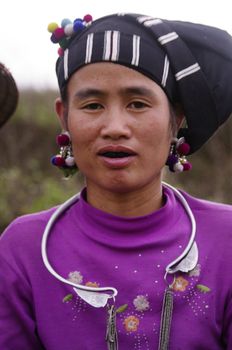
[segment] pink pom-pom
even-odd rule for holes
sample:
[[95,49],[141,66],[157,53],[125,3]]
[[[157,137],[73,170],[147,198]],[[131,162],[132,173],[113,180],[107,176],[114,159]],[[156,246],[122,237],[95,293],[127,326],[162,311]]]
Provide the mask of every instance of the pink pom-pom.
[[58,54],[61,58],[64,54],[64,52],[63,48],[60,47],[58,50]]
[[55,37],[59,40],[63,38],[65,36],[64,29],[65,28],[60,28],[60,27],[56,29],[55,30],[53,33]]
[[185,162],[183,165],[183,169],[184,171],[188,171],[192,169],[192,164],[188,162]]
[[87,23],[92,22],[93,19],[91,15],[90,14],[86,14],[83,19],[83,21],[85,21]]
[[178,153],[182,155],[186,155],[188,154],[190,150],[190,146],[189,144],[184,142],[185,143],[183,143],[179,145],[177,151],[178,149]]
[[56,141],[59,146],[65,146],[69,145],[70,141],[70,139],[68,135],[66,134],[61,134],[57,136]]

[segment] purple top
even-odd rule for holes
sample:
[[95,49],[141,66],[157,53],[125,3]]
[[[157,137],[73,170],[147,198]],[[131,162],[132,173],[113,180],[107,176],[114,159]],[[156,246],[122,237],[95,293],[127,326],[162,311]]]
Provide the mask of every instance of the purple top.
[[[191,231],[190,221],[185,211],[170,189],[165,188],[164,192],[166,200],[165,205],[159,210],[147,216],[132,218],[118,217],[101,211],[90,206],[85,200],[84,190],[81,198],[64,213],[54,226],[48,241],[48,254],[51,264],[60,275],[81,284],[104,287],[109,286],[115,287],[118,291],[115,304],[117,308],[123,306],[117,316],[119,350],[137,349],[144,350],[153,350],[158,348],[159,331],[163,296],[166,285],[164,281],[165,267],[181,253],[187,244]],[[31,350],[44,349],[48,350],[107,349],[105,340],[107,312],[105,308],[94,308],[78,297],[72,287],[57,280],[46,270],[41,257],[41,242],[43,231],[50,216],[54,209],[21,217],[15,220],[7,229],[0,240],[0,350]],[[177,273],[173,286],[174,294],[174,307],[169,349],[207,350],[232,349],[232,307],[231,303],[232,285],[231,263],[232,241],[232,206],[217,204],[196,199],[184,194],[196,218],[197,228],[196,240],[199,251],[199,260],[196,268],[189,273]]]

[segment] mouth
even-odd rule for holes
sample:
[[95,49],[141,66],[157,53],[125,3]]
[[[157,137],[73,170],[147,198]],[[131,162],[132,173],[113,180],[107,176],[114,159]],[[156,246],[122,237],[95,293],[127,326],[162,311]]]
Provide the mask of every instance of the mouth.
[[116,152],[112,151],[108,151],[106,152],[100,153],[101,156],[109,158],[123,158],[133,156],[133,154],[131,153],[119,151],[120,152],[114,151]]
[[104,165],[110,168],[115,169],[121,169],[129,166],[133,161],[137,154],[133,149],[120,145],[108,145],[101,148],[100,148],[97,154],[98,154],[103,162]]
[[122,158],[134,156],[136,155],[136,152],[132,149],[128,147],[121,145],[108,145],[101,147],[98,151],[98,155],[109,158]]

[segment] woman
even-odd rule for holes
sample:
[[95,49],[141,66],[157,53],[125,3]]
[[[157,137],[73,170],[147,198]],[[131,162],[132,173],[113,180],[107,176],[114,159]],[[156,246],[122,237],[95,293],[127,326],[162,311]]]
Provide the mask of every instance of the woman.
[[218,29],[189,23],[162,20],[140,15],[120,14],[101,18],[92,23],[90,15],[71,24],[66,19],[59,28],[53,23],[49,28],[52,32],[51,40],[62,45],[56,68],[61,95],[56,101],[56,110],[64,130],[57,140],[61,148],[60,154],[52,158],[52,162],[67,173],[74,172],[77,166],[85,176],[86,186],[81,193],[57,208],[16,219],[1,237],[1,262],[0,266],[1,292],[0,349],[112,349],[232,349],[231,264],[231,207],[197,199],[162,183],[162,170],[166,162],[172,172],[186,170],[191,167],[185,156],[198,150],[231,114],[232,41],[228,34]]

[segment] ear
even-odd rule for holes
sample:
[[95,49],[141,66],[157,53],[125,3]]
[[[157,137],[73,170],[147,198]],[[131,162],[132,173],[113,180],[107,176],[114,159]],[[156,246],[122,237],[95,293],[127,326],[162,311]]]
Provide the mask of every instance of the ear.
[[68,107],[65,107],[63,102],[61,98],[60,97],[55,100],[55,107],[56,113],[60,123],[63,130],[67,130],[68,126],[67,125],[67,117],[66,108]]
[[174,110],[175,110],[176,122],[177,131],[183,126],[185,119],[185,117],[183,109],[181,105],[180,104],[176,104],[178,105],[175,105]]

